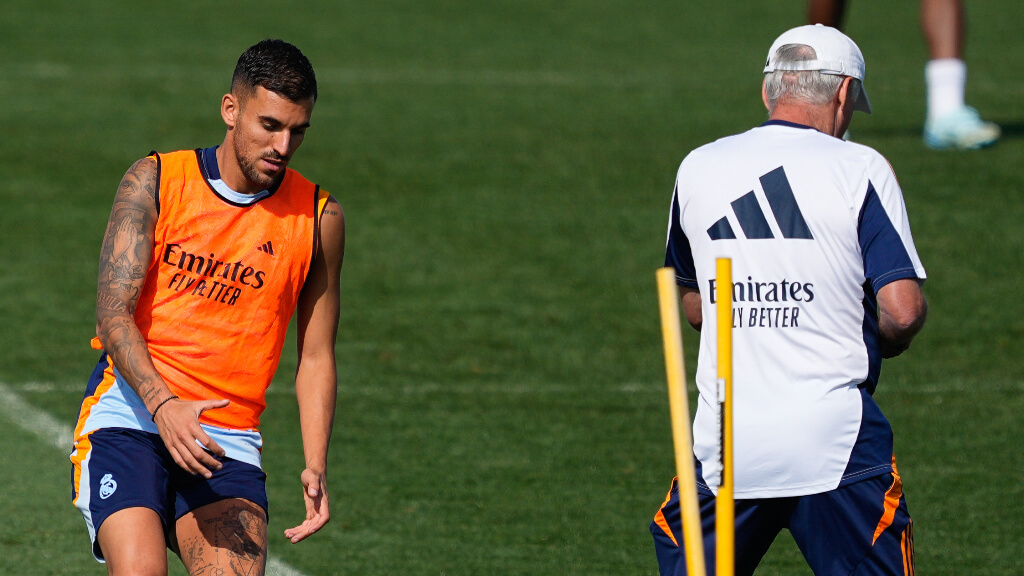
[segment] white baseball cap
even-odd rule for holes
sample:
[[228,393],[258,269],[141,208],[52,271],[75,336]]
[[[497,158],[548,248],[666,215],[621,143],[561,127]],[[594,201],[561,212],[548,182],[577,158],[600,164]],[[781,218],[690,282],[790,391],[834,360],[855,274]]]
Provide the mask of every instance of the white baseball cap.
[[[802,26],[788,30],[776,39],[770,49],[764,70],[765,74],[777,71],[818,71],[824,74],[839,75],[853,77],[860,81],[862,85],[855,109],[868,113],[872,112],[871,105],[863,85],[865,73],[865,62],[861,51],[854,41],[838,30],[821,24]],[[816,53],[816,60],[779,63],[775,60],[777,49],[788,44],[797,44],[810,46]]]

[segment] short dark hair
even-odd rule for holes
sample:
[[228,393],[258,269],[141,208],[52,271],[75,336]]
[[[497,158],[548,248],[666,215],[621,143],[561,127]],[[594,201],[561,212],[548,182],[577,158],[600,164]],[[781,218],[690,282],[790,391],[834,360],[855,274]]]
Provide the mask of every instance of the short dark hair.
[[279,39],[265,39],[247,49],[239,58],[232,77],[231,92],[245,91],[248,96],[259,86],[285,97],[294,102],[312,98],[314,102],[317,98],[317,86],[315,74],[309,61],[296,46]]

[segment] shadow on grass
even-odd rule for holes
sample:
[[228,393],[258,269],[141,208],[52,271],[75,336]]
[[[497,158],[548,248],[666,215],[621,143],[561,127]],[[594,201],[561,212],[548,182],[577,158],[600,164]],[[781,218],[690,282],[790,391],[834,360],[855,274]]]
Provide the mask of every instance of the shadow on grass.
[[[855,142],[857,137],[879,138],[892,138],[921,137],[923,130],[923,125],[900,125],[880,126],[860,125],[854,124],[851,131],[854,136]],[[1024,121],[1014,121],[1012,122],[995,122],[1000,126],[1002,133],[1001,139],[1024,139]]]
[[1017,122],[1003,123],[999,123],[1002,133],[1002,137],[1008,139],[1017,139],[1024,138],[1024,122],[1016,121]]

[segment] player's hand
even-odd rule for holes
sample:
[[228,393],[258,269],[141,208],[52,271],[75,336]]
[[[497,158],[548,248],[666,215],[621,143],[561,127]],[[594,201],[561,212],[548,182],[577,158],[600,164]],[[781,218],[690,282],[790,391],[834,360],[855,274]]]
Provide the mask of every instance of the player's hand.
[[207,478],[212,478],[212,470],[218,470],[223,466],[213,455],[223,457],[225,452],[214,440],[209,437],[199,424],[198,417],[203,411],[227,406],[230,402],[225,399],[218,400],[186,401],[172,399],[159,408],[154,419],[161,438],[175,462],[182,468],[192,474],[200,474]]
[[301,475],[306,512],[306,519],[301,525],[285,530],[284,534],[293,544],[299,542],[316,532],[325,525],[329,520],[328,496],[326,488],[326,478],[324,473],[305,468]]

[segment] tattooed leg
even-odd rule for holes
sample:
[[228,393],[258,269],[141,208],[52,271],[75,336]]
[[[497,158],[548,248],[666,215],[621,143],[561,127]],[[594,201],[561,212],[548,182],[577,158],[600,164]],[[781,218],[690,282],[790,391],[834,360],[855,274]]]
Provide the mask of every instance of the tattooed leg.
[[242,499],[229,499],[210,504],[197,509],[179,519],[176,524],[177,542],[182,561],[191,576],[260,576],[264,574],[267,552],[267,521],[263,509],[250,501]]

